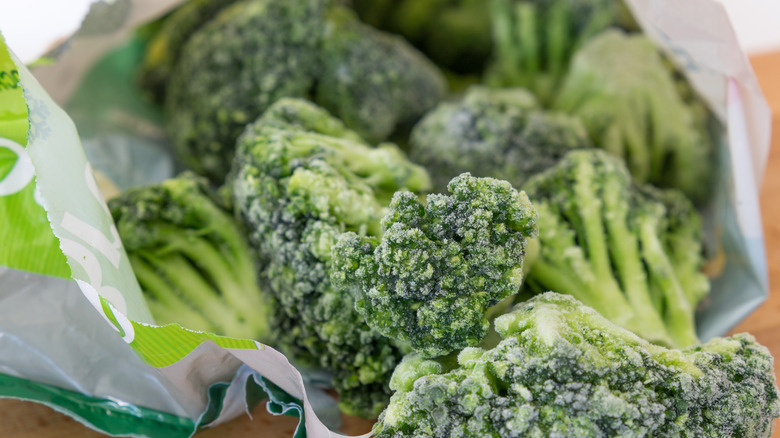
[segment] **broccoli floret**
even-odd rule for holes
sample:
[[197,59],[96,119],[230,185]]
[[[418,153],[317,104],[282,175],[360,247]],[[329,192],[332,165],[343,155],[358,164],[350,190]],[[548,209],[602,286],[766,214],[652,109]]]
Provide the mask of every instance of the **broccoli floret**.
[[156,23],[157,29],[148,41],[143,60],[138,71],[138,78],[139,84],[156,102],[163,102],[167,83],[182,48],[191,35],[221,10],[238,0],[190,0],[162,19],[161,23]]
[[409,154],[414,161],[425,166],[431,174],[436,189],[442,191],[450,179],[459,174],[467,171],[478,177],[493,177],[506,180],[518,188],[531,176],[554,165],[565,153],[573,149],[592,147],[587,131],[578,119],[561,113],[542,111],[532,94],[522,88],[500,89],[490,89],[483,86],[471,86],[461,100],[454,102],[444,102],[425,115],[412,131],[409,143]]
[[436,104],[446,91],[446,81],[434,65],[400,38],[374,29],[360,22],[349,8],[329,8],[321,52],[323,67],[319,76],[314,100],[338,117],[348,126],[358,132],[368,141],[372,143],[386,139],[397,126],[410,123]]
[[217,16],[197,30],[186,43],[171,76],[165,104],[168,131],[181,161],[193,170],[220,184],[230,167],[237,139],[245,126],[256,119],[274,102],[283,97],[310,98],[329,108],[351,128],[372,142],[384,140],[398,124],[414,120],[440,99],[445,90],[444,81],[437,69],[405,42],[387,37],[361,24],[350,11],[327,0],[246,0],[225,8]]
[[110,200],[108,204],[122,242],[154,318],[159,324],[179,323],[186,328],[211,332],[227,336],[268,341],[273,317],[277,306],[271,295],[259,287],[257,266],[246,242],[246,235],[231,213],[219,204],[204,180],[187,171],[175,178],[153,185],[130,189]]
[[494,86],[519,86],[531,89],[546,107],[551,103],[569,66],[573,54],[588,40],[611,25],[617,24],[622,16],[622,2],[611,0],[492,0],[491,7],[494,47],[493,60],[486,73],[486,82]]
[[679,93],[673,72],[668,67],[657,49],[649,39],[641,35],[628,35],[616,30],[610,30],[593,39],[575,55],[555,103],[555,108],[579,116],[583,121],[595,145],[625,159],[636,181],[647,182],[660,187],[680,188],[694,202],[701,202],[708,194],[712,173],[714,148],[706,130],[705,121],[696,105],[688,104]]
[[165,103],[166,127],[176,148],[178,158],[191,169],[217,182],[223,181],[230,165],[236,140],[246,125],[254,120],[275,101],[282,97],[307,97],[313,85],[318,68],[317,48],[323,25],[324,0],[254,0],[243,1],[226,8],[192,35],[183,48],[170,79]]
[[[238,142],[236,160],[229,181],[236,211],[251,232],[250,239],[259,257],[268,264],[265,272],[271,291],[280,303],[287,322],[280,325],[283,343],[277,345],[296,362],[325,369],[333,373],[333,386],[339,394],[340,407],[345,412],[366,417],[375,416],[387,402],[389,376],[402,355],[400,348],[368,326],[356,311],[351,291],[333,286],[329,279],[332,268],[332,247],[341,233],[348,230],[367,236],[380,236],[380,221],[394,192],[400,189],[419,191],[429,188],[429,178],[424,170],[408,161],[403,153],[390,143],[373,148],[348,136],[335,137],[301,129],[294,126],[333,126],[336,122],[292,122],[286,127],[279,127],[278,120],[267,124],[264,116],[248,127]],[[317,114],[317,110],[305,110],[297,114]],[[280,114],[273,106],[267,114]],[[289,106],[289,101],[276,104]]]
[[747,334],[713,340],[706,344],[682,350],[671,350],[651,344],[609,322],[596,312],[569,296],[548,292],[516,306],[512,312],[497,318],[495,326],[502,339],[493,349],[467,348],[459,353],[455,364],[409,356],[399,365],[390,383],[396,392],[374,429],[376,438],[427,437],[675,437],[770,437],[774,418],[780,417],[780,407],[770,352]]
[[491,32],[490,11],[485,0],[353,0],[352,5],[363,21],[373,26],[402,36],[425,54],[438,65],[461,74],[477,74],[481,73],[490,55],[492,45]]
[[333,251],[335,269],[332,278],[335,284],[357,284],[356,308],[369,325],[384,335],[410,344],[414,350],[427,357],[439,356],[461,348],[479,343],[485,336],[490,325],[484,312],[507,297],[516,293],[522,281],[522,264],[527,238],[536,235],[536,212],[524,193],[516,191],[508,182],[489,178],[476,178],[467,173],[454,178],[447,187],[451,195],[435,194],[427,195],[427,203],[423,203],[412,192],[397,192],[390,205],[390,210],[382,221],[384,232],[380,242],[376,237],[362,237],[354,233],[347,233],[341,237]]
[[[527,276],[526,284],[539,292],[550,290],[571,294],[612,321],[653,342],[675,347],[682,347],[697,343],[694,320],[694,310],[697,303],[709,289],[708,281],[700,271],[704,261],[700,239],[700,221],[694,207],[680,193],[664,192],[632,185],[631,177],[622,160],[597,149],[570,152],[554,167],[530,179],[523,187],[539,212],[541,226],[539,236],[540,250]],[[687,294],[684,286],[692,288]]]

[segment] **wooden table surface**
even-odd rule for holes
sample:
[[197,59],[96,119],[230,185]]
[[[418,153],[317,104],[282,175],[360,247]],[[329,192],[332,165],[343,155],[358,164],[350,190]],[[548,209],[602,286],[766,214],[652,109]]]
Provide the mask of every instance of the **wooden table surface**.
[[[759,342],[767,346],[778,359],[775,364],[775,374],[779,376],[780,362],[780,201],[780,145],[780,51],[751,58],[761,85],[773,111],[773,134],[772,147],[761,194],[761,204],[770,279],[770,297],[763,305],[737,327],[733,332],[752,332]],[[89,429],[72,419],[39,404],[14,400],[0,399],[0,438],[88,438],[105,436]],[[257,437],[273,438],[291,437],[298,421],[290,417],[272,417],[261,404],[253,413],[253,419],[244,416],[213,429],[207,430],[197,436],[204,438],[230,437],[234,438]],[[369,431],[371,422],[349,418],[344,421],[343,433],[355,435]],[[780,438],[780,421],[777,421],[773,438]]]

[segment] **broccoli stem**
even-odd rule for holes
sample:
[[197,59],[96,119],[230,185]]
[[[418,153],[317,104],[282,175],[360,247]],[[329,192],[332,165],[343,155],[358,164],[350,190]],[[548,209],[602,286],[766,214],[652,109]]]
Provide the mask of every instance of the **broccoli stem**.
[[174,290],[178,291],[183,299],[202,314],[211,316],[222,334],[230,332],[230,336],[252,338],[254,334],[252,329],[239,320],[235,311],[228,306],[214,291],[214,289],[196,268],[183,255],[175,253],[160,255],[145,250],[136,252],[159,271],[168,281]]
[[557,78],[561,76],[565,70],[568,57],[567,48],[571,43],[569,36],[571,24],[570,10],[567,1],[556,1],[550,6],[549,15],[545,21],[548,25],[546,29],[547,33],[547,68],[552,77]]
[[612,180],[605,185],[603,194],[605,223],[607,227],[608,242],[613,263],[623,290],[635,317],[639,332],[645,338],[652,342],[669,346],[673,345],[661,316],[652,302],[650,292],[647,286],[647,277],[641,262],[636,233],[632,233],[627,227],[628,215],[628,204],[621,201],[621,193],[625,188],[622,181]]
[[[602,219],[603,203],[597,198],[593,196],[592,189],[594,177],[594,167],[590,165],[583,165],[580,169],[580,173],[573,184],[574,193],[578,200],[575,207],[576,211],[568,215],[571,219],[573,215],[580,219],[578,235],[584,237],[582,244],[586,252],[596,277],[598,290],[600,289],[602,298],[605,302],[627,308],[628,304],[615,279],[612,274],[611,264],[606,244],[607,240]],[[632,317],[630,325],[634,327],[634,322]],[[620,320],[625,320],[627,316],[623,316]]]
[[539,43],[537,36],[537,23],[539,23],[536,9],[533,5],[522,2],[515,5],[515,10],[516,24],[514,33],[516,37],[513,41],[514,50],[518,53],[516,56],[522,69],[522,74],[533,77],[541,70]]
[[[521,75],[520,68],[522,59],[520,59],[520,52],[517,48],[513,32],[514,27],[513,23],[514,15],[509,0],[492,0],[491,15],[494,43],[496,52],[497,66],[500,73],[500,82],[507,78],[514,78]],[[520,14],[518,18],[523,17]]]
[[666,304],[664,317],[667,325],[670,329],[670,335],[677,347],[683,347],[699,343],[696,333],[694,319],[693,310],[687,296],[676,277],[670,260],[664,250],[658,235],[657,218],[644,217],[639,220],[639,233],[641,241],[643,255],[650,274],[650,280],[654,283],[663,291]]
[[212,332],[216,330],[216,325],[206,315],[193,310],[190,304],[174,293],[165,279],[158,274],[142,257],[131,253],[128,257],[141,287],[154,298],[146,301],[156,319],[167,322],[175,322],[191,329]]
[[[160,255],[174,251],[179,252],[196,265],[215,286],[215,290],[220,291],[228,305],[236,312],[253,333],[249,336],[253,339],[265,339],[270,333],[270,310],[262,298],[257,284],[256,273],[249,257],[249,251],[234,247],[241,242],[228,235],[226,228],[219,233],[219,237],[225,237],[224,253],[215,249],[212,240],[194,233],[185,236],[174,227],[161,225],[162,234],[167,236],[168,241]],[[216,230],[207,230],[198,234],[208,234]]]

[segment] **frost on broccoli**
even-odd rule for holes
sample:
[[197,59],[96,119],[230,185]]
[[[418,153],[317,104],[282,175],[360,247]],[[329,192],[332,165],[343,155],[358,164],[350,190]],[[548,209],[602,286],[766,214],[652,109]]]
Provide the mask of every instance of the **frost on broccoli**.
[[410,157],[427,168],[431,174],[436,190],[443,191],[451,178],[467,171],[478,177],[493,177],[506,180],[516,187],[520,187],[527,178],[553,165],[567,152],[573,149],[592,147],[585,127],[578,119],[561,113],[542,110],[531,93],[522,88],[492,89],[481,86],[471,86],[461,100],[454,102],[443,102],[425,115],[412,131],[409,144]]
[[451,195],[431,194],[423,204],[412,192],[397,192],[382,223],[384,234],[380,240],[351,233],[342,236],[334,250],[334,284],[357,284],[357,309],[369,325],[384,335],[408,343],[416,351],[427,357],[439,356],[481,342],[490,327],[485,313],[491,307],[517,292],[522,281],[522,265],[527,239],[536,235],[536,212],[524,193],[516,191],[508,182],[487,178],[476,178],[467,173],[454,178],[447,187]]
[[122,242],[154,318],[160,324],[179,323],[186,328],[211,332],[227,336],[268,341],[273,317],[277,307],[273,297],[259,287],[257,266],[247,244],[245,234],[230,212],[217,203],[205,180],[189,172],[158,184],[127,190],[108,204]]
[[493,61],[486,72],[486,82],[494,86],[518,86],[530,89],[546,107],[551,103],[568,68],[572,57],[583,44],[610,26],[618,24],[626,14],[621,2],[612,0],[491,0],[492,29],[494,42]]
[[445,90],[444,81],[439,71],[411,46],[399,39],[392,39],[360,23],[351,11],[328,0],[246,0],[227,7],[192,34],[185,45],[169,79],[165,105],[167,128],[178,155],[185,165],[221,184],[230,167],[236,140],[246,125],[254,121],[274,102],[283,97],[305,98],[320,102],[360,135],[373,142],[384,140],[397,125],[415,119],[439,100]]
[[497,318],[495,325],[502,339],[495,347],[488,349],[471,347],[460,352],[455,363],[424,359],[415,355],[407,356],[394,373],[391,386],[395,393],[374,429],[376,438],[429,437],[608,437],[744,437],[767,438],[771,435],[774,419],[780,416],[780,405],[773,372],[773,360],[767,349],[746,334],[714,339],[706,344],[677,351],[656,346],[609,322],[596,312],[569,296],[548,292],[516,306],[512,312]]
[[177,156],[191,169],[218,182],[222,181],[230,166],[235,142],[245,125],[252,122],[272,103],[282,97],[306,97],[313,86],[317,67],[317,48],[321,32],[324,0],[285,1],[275,0],[253,0],[240,2],[224,9],[189,38],[180,55],[169,81],[165,104],[166,126],[177,151]]
[[572,295],[616,323],[653,342],[675,347],[684,347],[698,342],[695,331],[694,312],[696,305],[709,291],[708,279],[701,272],[703,262],[700,219],[692,205],[681,193],[634,186],[623,161],[599,149],[569,152],[555,167],[532,178],[523,186],[540,214],[540,251],[527,275],[526,284],[537,292],[551,290]]
[[331,8],[327,14],[327,22],[320,52],[323,66],[317,82],[314,100],[339,118],[368,141],[374,143],[387,139],[397,126],[414,122],[422,114],[437,103],[446,90],[446,82],[434,65],[421,54],[407,45],[401,38],[378,31],[360,22],[351,10],[343,8]]
[[[266,274],[271,291],[281,304],[286,321],[279,326],[281,344],[277,345],[297,363],[322,368],[333,373],[333,384],[339,395],[340,408],[345,412],[366,417],[375,416],[387,402],[389,376],[402,355],[400,348],[368,326],[357,312],[350,291],[334,286],[329,280],[332,267],[332,247],[341,233],[348,230],[367,236],[381,236],[380,221],[394,192],[401,189],[419,191],[427,189],[430,183],[424,170],[408,161],[403,153],[393,145],[387,144],[374,148],[356,140],[353,134],[333,136],[291,126],[337,126],[337,121],[306,121],[289,123],[290,127],[280,127],[276,115],[285,112],[273,106],[268,112],[270,123],[264,116],[247,128],[238,143],[236,160],[229,181],[236,211],[251,231],[250,239],[259,257],[267,263]],[[297,112],[310,115],[316,120],[324,113],[312,107]],[[295,102],[287,100],[277,103],[291,108]],[[298,100],[298,107],[313,104]]]
[[688,198],[698,203],[706,199],[712,175],[714,148],[706,127],[707,119],[702,113],[702,107],[681,95],[674,74],[651,41],[643,35],[628,35],[616,30],[610,30],[593,39],[576,54],[554,104],[554,108],[579,116],[585,125],[592,140],[596,146],[624,158],[636,181],[666,188],[676,188],[684,192]]

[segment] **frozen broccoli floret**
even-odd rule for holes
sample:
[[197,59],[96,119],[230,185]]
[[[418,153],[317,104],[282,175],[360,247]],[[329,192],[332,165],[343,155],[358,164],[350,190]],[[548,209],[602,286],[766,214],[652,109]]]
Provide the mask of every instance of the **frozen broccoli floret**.
[[277,307],[273,297],[259,286],[257,265],[246,242],[246,235],[231,213],[220,205],[204,180],[190,173],[184,173],[175,178],[151,186],[129,189],[108,203],[120,237],[154,318],[159,324],[178,323],[187,328],[233,337],[268,341],[273,317]]
[[[254,124],[249,126],[239,140],[236,159],[229,181],[236,211],[251,232],[250,238],[259,258],[267,263],[266,275],[272,292],[281,305],[287,322],[280,325],[281,343],[277,345],[296,362],[322,368],[333,373],[333,384],[339,395],[340,408],[345,412],[366,417],[375,416],[387,402],[389,376],[402,355],[400,348],[368,326],[356,311],[351,291],[333,286],[329,279],[332,266],[332,247],[341,233],[348,230],[364,235],[381,236],[380,221],[394,192],[401,189],[420,191],[429,188],[429,179],[424,170],[408,161],[403,153],[390,143],[373,148],[346,135],[339,137],[293,128],[301,125],[333,126],[337,122],[289,123],[288,127],[279,127],[278,120],[267,124],[263,116]],[[278,108],[271,107],[268,114],[280,114]],[[289,101],[276,104],[289,107]],[[298,114],[313,114],[308,109]]]
[[237,138],[245,126],[261,115],[272,103],[283,97],[308,98],[320,103],[344,121],[347,126],[371,142],[382,141],[400,124],[414,120],[438,101],[445,91],[444,80],[436,68],[404,41],[391,38],[360,23],[351,11],[328,0],[246,0],[225,8],[214,18],[197,30],[186,43],[171,76],[165,104],[167,127],[179,157],[185,165],[219,183],[223,182],[231,163]]
[[634,186],[623,161],[597,149],[570,152],[554,167],[530,179],[523,187],[539,212],[541,226],[539,236],[540,250],[527,276],[526,284],[538,292],[550,290],[570,294],[600,312],[610,320],[653,342],[674,347],[684,347],[698,342],[695,331],[694,312],[697,303],[709,290],[708,280],[700,271],[704,262],[702,254],[700,220],[693,206],[681,194]]
[[349,8],[329,8],[321,52],[323,67],[318,79],[314,100],[338,117],[372,144],[387,139],[397,126],[413,122],[440,100],[446,91],[446,81],[434,65],[400,38],[374,29],[360,22]]
[[481,73],[490,55],[492,46],[489,2],[482,0],[353,0],[352,5],[363,21],[375,27],[401,35],[424,53],[438,65],[458,73],[473,74]]
[[189,38],[180,55],[170,79],[165,105],[166,128],[175,146],[178,158],[191,169],[221,183],[230,167],[236,140],[245,126],[253,121],[276,100],[283,97],[307,97],[314,84],[319,67],[318,47],[323,25],[324,0],[251,0],[237,3],[224,9]]
[[356,308],[369,325],[385,336],[407,343],[416,351],[427,357],[441,356],[458,349],[478,344],[487,334],[489,323],[485,315],[488,309],[517,292],[522,281],[522,266],[527,239],[537,233],[536,212],[524,193],[516,191],[508,182],[489,178],[476,178],[467,173],[454,178],[447,187],[451,195],[435,194],[427,195],[427,203],[422,202],[412,192],[397,192],[390,205],[390,210],[382,221],[384,233],[380,240],[375,237],[362,237],[354,233],[347,233],[341,237],[333,251],[335,270],[332,278],[335,284],[357,284]]
[[156,101],[163,102],[167,83],[181,50],[186,42],[193,33],[217,14],[222,9],[236,2],[238,0],[190,0],[171,12],[169,16],[164,17],[160,23],[154,23],[157,27],[147,44],[143,60],[139,68],[138,75],[139,84]]
[[273,127],[283,129],[308,131],[354,141],[360,143],[365,143],[365,140],[356,133],[346,127],[342,121],[334,117],[325,109],[305,99],[295,98],[282,98],[276,102],[263,113],[257,124],[267,127]]
[[628,35],[613,29],[593,39],[576,54],[554,104],[555,108],[579,116],[583,121],[595,145],[625,159],[636,182],[647,182],[659,187],[680,189],[695,202],[701,202],[708,194],[712,174],[714,149],[698,106],[686,102],[681,95],[673,74],[652,42],[643,35]]
[[747,334],[715,339],[705,344],[681,350],[671,350],[656,346],[609,322],[596,312],[569,296],[548,292],[516,306],[512,312],[497,318],[495,326],[502,340],[491,349],[469,348],[460,351],[456,363],[423,359],[416,355],[407,356],[394,373],[391,386],[395,393],[374,429],[376,438],[428,437],[685,437],[746,437],[767,438],[771,435],[774,419],[780,416],[780,408],[770,352]]
[[514,187],[519,187],[531,176],[554,165],[564,154],[573,149],[592,147],[587,131],[578,119],[561,113],[544,111],[539,106],[535,98],[527,90],[519,88],[501,89],[490,89],[483,86],[471,86],[460,100],[453,102],[443,102],[425,115],[412,131],[409,143],[409,153],[412,160],[425,166],[431,174],[435,189],[444,190],[448,181],[456,175],[467,171],[478,177],[493,177],[509,181]]
[[493,0],[491,6],[494,45],[493,60],[486,73],[486,81],[493,86],[521,86],[531,90],[546,107],[552,101],[569,66],[573,54],[588,40],[611,25],[617,24],[622,16],[622,2],[611,0]]

